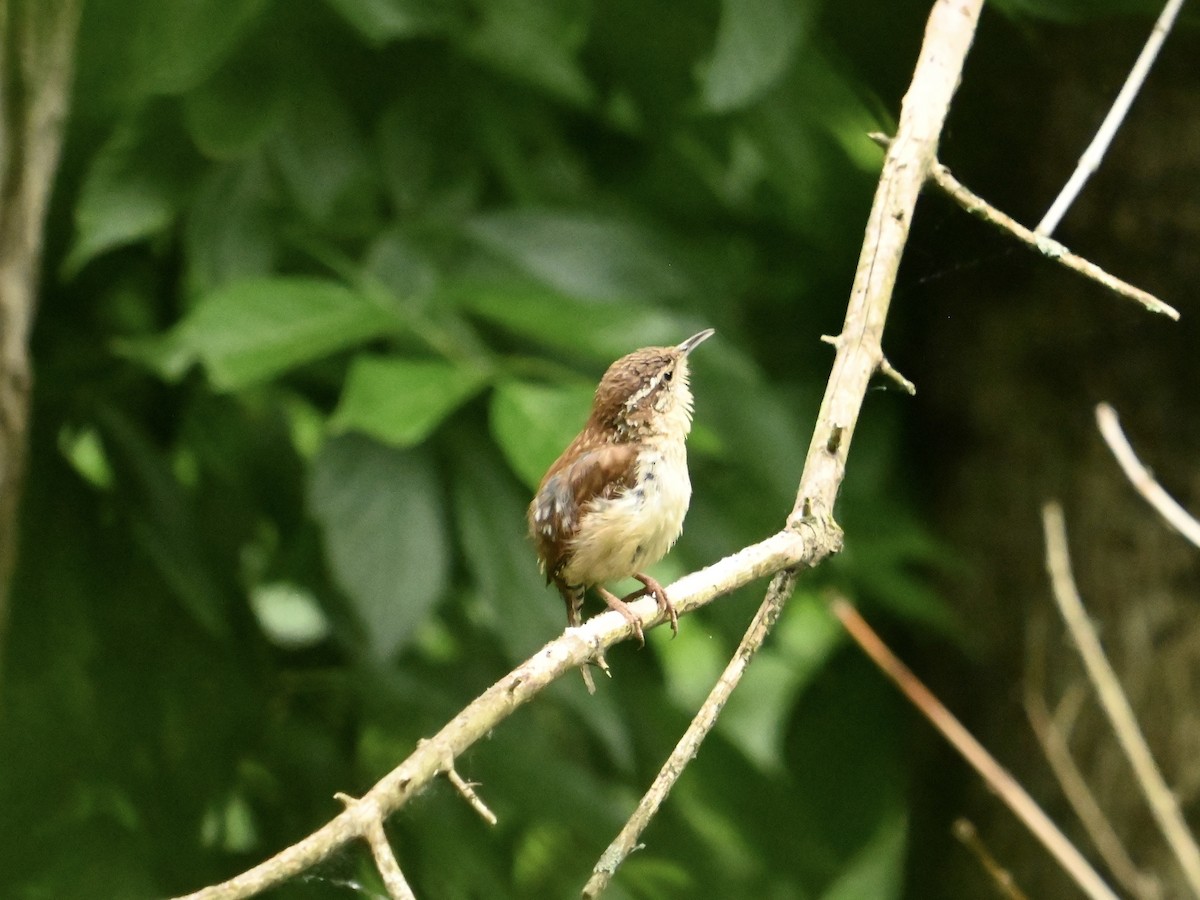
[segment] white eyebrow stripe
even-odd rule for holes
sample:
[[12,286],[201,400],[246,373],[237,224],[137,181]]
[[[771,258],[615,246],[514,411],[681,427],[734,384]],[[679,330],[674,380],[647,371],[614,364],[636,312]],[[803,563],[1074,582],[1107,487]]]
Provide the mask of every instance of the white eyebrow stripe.
[[631,410],[637,406],[642,400],[655,390],[661,381],[664,371],[661,371],[652,378],[640,389],[632,395],[624,404],[626,410]]

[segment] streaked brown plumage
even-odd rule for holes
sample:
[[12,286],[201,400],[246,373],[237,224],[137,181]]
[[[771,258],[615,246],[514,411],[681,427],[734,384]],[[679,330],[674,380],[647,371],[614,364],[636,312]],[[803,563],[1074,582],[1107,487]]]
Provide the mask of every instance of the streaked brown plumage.
[[[713,333],[710,328],[673,347],[653,347],[637,350],[612,364],[599,384],[587,424],[545,474],[528,512],[530,533],[548,583],[554,583],[566,603],[569,626],[580,625],[584,590],[593,586],[608,605],[624,614],[640,639],[642,627],[624,601],[649,592],[677,631],[677,616],[661,585],[641,571],[661,559],[679,536],[690,498],[685,442],[690,429],[692,398],[688,383],[687,354]],[[634,576],[646,586],[623,600],[604,589],[603,583]]]

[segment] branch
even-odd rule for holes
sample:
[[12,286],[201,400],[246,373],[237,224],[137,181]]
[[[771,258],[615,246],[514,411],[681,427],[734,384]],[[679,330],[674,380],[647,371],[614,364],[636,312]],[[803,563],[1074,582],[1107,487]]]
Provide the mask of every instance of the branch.
[[1054,597],[1114,732],[1131,765],[1156,821],[1181,867],[1193,893],[1200,897],[1200,849],[1191,835],[1174,796],[1164,779],[1137,724],[1132,708],[1103,650],[1078,593],[1071,570],[1064,519],[1061,507],[1056,503],[1048,503],[1042,508],[1046,547],[1046,563],[1052,585]]
[[[894,380],[912,395],[916,388],[888,362],[882,351],[882,336],[894,285],[920,191],[936,158],[937,143],[972,42],[983,0],[936,0],[930,15],[913,78],[902,104],[896,140],[889,146],[872,205],[843,327],[839,336],[822,338],[837,350],[807,454],[789,526],[810,526],[818,535],[841,537],[831,514],[844,476],[849,449],[870,379],[878,372]],[[603,890],[696,752],[779,616],[795,585],[795,569],[778,574],[736,652],[634,813],[598,861],[582,895],[595,898]]]
[[[1071,270],[1100,284],[1118,295],[1138,303],[1151,312],[1162,314],[1176,321],[1181,316],[1176,309],[1149,293],[1117,278],[1089,260],[1074,253],[1057,240],[1030,230],[967,188],[941,162],[935,162],[931,170],[931,178],[934,184],[970,214],[1008,233],[1033,250]],[[871,133],[870,138],[885,148],[892,140],[881,133]]]
[[702,742],[715,724],[726,702],[768,634],[786,599],[792,592],[796,577],[794,568],[776,574],[768,590],[768,600],[760,608],[733,657],[630,818],[596,863],[593,874],[582,891],[583,900],[599,897],[608,886],[617,869],[638,846],[639,838],[686,767],[696,755]]
[[831,609],[852,637],[872,660],[900,689],[913,704],[976,771],[1005,804],[1056,859],[1084,892],[1094,900],[1117,900],[1117,897],[1077,849],[1062,833],[1036,802],[913,673],[899,660],[849,602],[839,597],[832,602]]
[[1090,176],[1097,170],[1111,142],[1148,74],[1167,35],[1171,29],[1184,0],[1168,0],[1153,28],[1149,37],[1117,97],[1093,140],[1081,157],[1074,172],[1035,230],[1040,235],[1047,235],[1054,231]]
[[1145,898],[1157,896],[1153,880],[1142,874],[1129,856],[1122,843],[1075,763],[1066,738],[1050,713],[1040,689],[1031,680],[1027,684],[1024,699],[1024,706],[1028,720],[1061,789],[1094,845],[1117,881],[1134,897]]
[[451,763],[447,771],[447,775],[452,784],[469,804],[488,825],[495,826],[498,821],[497,817],[480,797],[474,789],[478,784],[464,780]]
[[[391,900],[415,900],[415,897],[400,868],[387,838],[382,819],[376,811],[373,816],[368,812],[369,819],[366,824],[364,838],[370,846],[374,860]],[[363,802],[347,794],[339,793],[334,796],[348,808]]]
[[[186,900],[234,900],[252,895],[284,881],[322,861],[349,841],[365,838],[373,818],[385,818],[401,808],[461,754],[562,675],[572,672],[599,652],[632,636],[631,625],[617,612],[605,612],[565,632],[481,694],[432,737],[418,745],[412,754],[368,791],[361,800],[316,831],[257,866],[225,882],[187,895]],[[677,612],[683,616],[753,581],[828,555],[836,548],[833,538],[814,528],[786,529],[684,578],[667,587]],[[628,605],[647,630],[662,618],[653,598],[642,598]]]
[[1120,426],[1117,415],[1111,406],[1105,402],[1096,406],[1096,418],[1100,432],[1132,485],[1161,516],[1172,527],[1194,545],[1200,548],[1200,522],[1190,514],[1161,487],[1138,458]]
[[975,857],[994,882],[999,892],[1009,900],[1029,900],[1028,896],[1020,889],[1011,873],[999,863],[983,841],[973,823],[965,818],[958,818],[953,824],[953,834]]

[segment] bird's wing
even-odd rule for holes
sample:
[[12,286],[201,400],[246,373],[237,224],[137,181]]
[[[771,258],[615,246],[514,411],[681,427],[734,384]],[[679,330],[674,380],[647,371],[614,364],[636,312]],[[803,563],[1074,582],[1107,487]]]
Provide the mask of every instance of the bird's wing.
[[529,508],[530,532],[550,582],[566,560],[569,545],[578,530],[581,511],[594,499],[617,496],[629,486],[633,478],[636,450],[633,444],[605,444],[579,454],[567,466],[553,466]]

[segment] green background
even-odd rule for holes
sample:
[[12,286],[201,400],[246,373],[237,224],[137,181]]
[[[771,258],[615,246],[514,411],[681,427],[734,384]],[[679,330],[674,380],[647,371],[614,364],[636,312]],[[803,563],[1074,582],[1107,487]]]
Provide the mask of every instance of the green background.
[[[771,534],[789,513],[831,353],[817,338],[838,330],[882,153],[864,135],[891,129],[920,41],[928,5],[755,0],[698,3],[567,0],[88,0],[79,37],[75,94],[48,230],[43,292],[33,347],[37,387],[21,540],[0,701],[0,895],[17,898],[150,897],[182,892],[234,875],[335,815],[335,791],[360,794],[477,694],[563,629],[563,603],[540,583],[523,514],[539,475],[583,422],[592,388],[609,361],[638,346],[676,342],[706,326],[718,332],[694,357],[693,504],[680,545],[654,572],[664,582]],[[913,773],[929,760],[928,735],[825,613],[821,590],[835,584],[917,650],[956,655],[964,631],[930,576],[960,563],[921,521],[920,488],[907,473],[906,396],[884,388],[869,395],[838,512],[848,550],[801,581],[769,644],[611,891],[611,897],[890,898],[950,850],[936,800],[914,794]],[[577,677],[565,678],[458,761],[501,820],[490,829],[441,781],[388,822],[400,862],[420,898],[565,897],[577,891],[727,660],[764,590],[760,583],[684,620],[675,641],[661,629],[608,655],[615,675],[590,698]],[[351,846],[272,897],[383,896],[365,851]],[[1070,20],[1080,3],[1008,3],[1007,13]],[[901,324],[893,345],[914,346]]]

